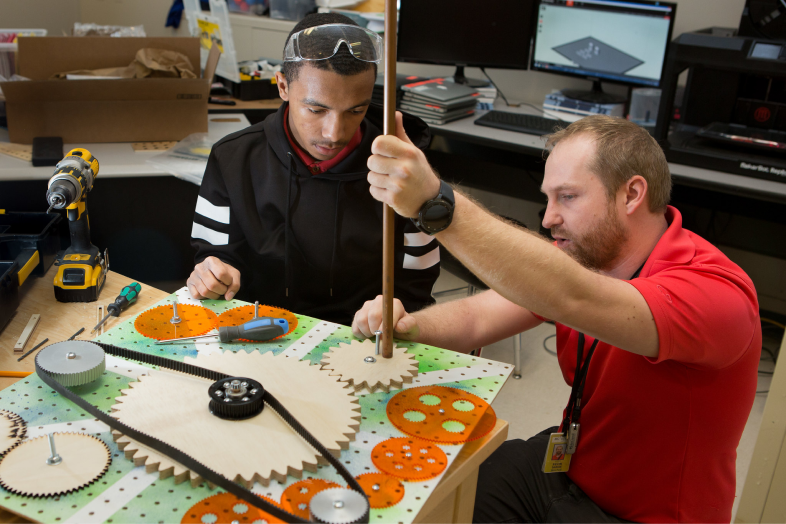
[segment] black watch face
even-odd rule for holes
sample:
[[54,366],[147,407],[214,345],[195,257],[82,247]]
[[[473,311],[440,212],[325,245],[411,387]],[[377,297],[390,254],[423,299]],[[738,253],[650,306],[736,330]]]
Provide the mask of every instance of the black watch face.
[[450,209],[446,203],[439,201],[428,203],[421,213],[421,222],[425,227],[431,231],[439,232],[447,227],[450,223],[452,218]]

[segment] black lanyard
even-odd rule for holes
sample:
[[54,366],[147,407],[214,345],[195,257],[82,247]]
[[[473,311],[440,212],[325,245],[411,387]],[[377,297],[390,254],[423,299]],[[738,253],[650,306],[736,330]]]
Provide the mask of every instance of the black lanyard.
[[577,352],[577,361],[571,393],[568,405],[566,409],[565,417],[562,424],[564,433],[569,428],[571,423],[579,423],[581,414],[581,401],[588,371],[591,359],[600,339],[595,339],[589,350],[582,366],[582,360],[585,341],[585,335],[580,332],[578,337]]
[[[599,342],[599,339],[595,339],[589,350],[582,366],[582,360],[585,342],[585,335],[579,331],[577,347],[577,361],[571,393],[569,401],[562,424],[562,429],[566,434],[571,424],[578,424],[580,421],[582,407],[581,402],[585,384],[591,359]],[[643,264],[634,274],[630,280],[638,278],[643,267]]]

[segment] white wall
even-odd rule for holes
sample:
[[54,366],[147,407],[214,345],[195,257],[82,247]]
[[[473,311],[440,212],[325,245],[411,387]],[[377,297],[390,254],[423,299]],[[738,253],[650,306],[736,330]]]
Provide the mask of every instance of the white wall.
[[187,36],[187,24],[184,16],[178,30],[165,27],[167,15],[172,4],[172,0],[78,0],[80,7],[82,23],[94,23],[102,25],[116,25],[129,26],[144,25],[147,36],[159,37],[168,36]]
[[33,29],[46,29],[49,36],[61,36],[65,34],[70,35],[74,23],[80,21],[80,11],[79,0],[0,0],[0,28]]

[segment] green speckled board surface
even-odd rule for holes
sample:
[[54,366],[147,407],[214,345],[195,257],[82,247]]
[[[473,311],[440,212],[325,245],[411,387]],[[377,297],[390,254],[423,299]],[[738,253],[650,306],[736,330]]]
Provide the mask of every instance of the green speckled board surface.
[[[28,438],[52,432],[71,431],[95,434],[108,445],[113,457],[108,473],[93,484],[70,495],[40,499],[23,497],[0,489],[0,505],[13,512],[37,521],[95,523],[179,522],[192,504],[221,491],[208,489],[205,485],[193,488],[188,481],[177,485],[173,478],[160,480],[157,473],[146,474],[144,467],[137,467],[118,450],[107,427],[92,418],[45,386],[34,374],[0,392],[0,408],[19,414],[27,424]],[[285,338],[259,344],[204,342],[157,346],[134,330],[134,317],[130,316],[95,340],[182,361],[186,356],[195,357],[198,353],[230,350],[272,352],[277,356],[284,354],[319,363],[323,353],[332,347],[354,340],[350,328],[298,315],[298,328]],[[419,361],[419,374],[407,387],[442,385],[465,390],[491,403],[513,370],[506,364],[410,342],[400,342]],[[388,438],[406,436],[388,421],[385,406],[398,391],[359,394],[362,421],[354,442],[340,456],[352,475],[378,471],[371,461],[370,452],[375,445]],[[146,370],[142,365],[107,356],[107,369],[99,381],[72,389],[78,394],[108,413],[123,388]],[[393,507],[371,511],[371,522],[411,522],[441,479],[441,475],[426,482],[404,482],[406,496]],[[267,487],[255,483],[253,491],[279,501],[284,488],[300,479],[289,476],[283,485],[274,481]],[[303,478],[322,478],[343,484],[337,473],[329,466],[319,466],[317,473],[304,472]],[[201,304],[218,314],[246,303],[205,300]],[[462,445],[440,445],[452,464]],[[180,303],[196,303],[183,288],[176,294]],[[176,298],[174,293],[158,305],[170,304]]]

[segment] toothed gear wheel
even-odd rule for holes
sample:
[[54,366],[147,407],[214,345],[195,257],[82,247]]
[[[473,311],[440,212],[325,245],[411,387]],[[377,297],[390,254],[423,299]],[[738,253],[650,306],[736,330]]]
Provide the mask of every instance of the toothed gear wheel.
[[[231,327],[238,326],[253,320],[255,315],[255,305],[246,305],[230,309],[218,316],[216,327],[226,326]],[[284,309],[265,305],[259,305],[259,317],[283,318],[289,323],[289,330],[285,333],[266,342],[270,342],[285,337],[291,333],[297,328],[298,322],[296,315],[289,311]],[[257,341],[252,341],[245,339],[237,339],[241,341],[252,343],[260,343]]]
[[172,304],[155,307],[142,313],[135,319],[134,328],[145,337],[159,340],[172,339],[204,335],[214,328],[217,321],[217,316],[213,311],[201,306],[186,304],[177,304],[177,312],[181,322],[175,323],[170,322],[175,314]]
[[[306,442],[272,409],[265,409],[256,416],[243,420],[223,420],[210,414],[205,405],[207,392],[212,382],[197,377],[162,371],[152,370],[124,390],[113,408],[112,416],[134,428],[166,442],[177,443],[178,448],[215,471],[249,488],[257,481],[265,485],[272,480],[284,483],[290,475],[299,477],[304,469],[315,471],[321,460],[318,452]],[[224,351],[185,358],[185,362],[232,376],[246,376],[260,383],[336,457],[347,448],[359,429],[360,413],[359,399],[339,382],[307,361],[268,353]],[[145,464],[150,472],[158,470],[164,479],[172,471],[183,481],[198,477],[171,459],[149,451],[131,439],[118,436],[118,445],[122,443],[126,457],[134,460],[137,465]]]
[[264,407],[264,400],[265,390],[259,382],[245,377],[231,377],[231,378],[219,380],[209,387],[208,392],[210,397],[209,408],[211,413],[221,418],[239,420],[252,417],[261,412]]
[[384,473],[377,473],[373,472],[360,475],[356,479],[361,486],[368,497],[371,508],[378,509],[382,509],[394,506],[402,500],[405,494],[405,488],[401,481],[394,477]]
[[21,443],[6,454],[0,462],[0,486],[15,494],[28,497],[50,497],[75,492],[93,483],[105,474],[111,462],[110,450],[103,441],[95,437],[81,433],[54,433],[55,449],[63,461],[56,465],[49,465],[46,460],[50,455],[48,437],[44,435]]
[[377,468],[390,475],[409,481],[424,481],[435,477],[444,471],[447,466],[447,456],[436,444],[420,439],[404,437],[402,438],[391,438],[381,442],[374,447],[371,454],[372,461]]
[[309,519],[309,503],[316,494],[328,488],[341,487],[341,486],[333,482],[321,479],[304,479],[293,484],[286,488],[283,493],[281,499],[281,506],[286,510],[304,519]]
[[413,353],[407,353],[407,347],[394,347],[392,357],[387,359],[375,354],[375,343],[370,340],[359,341],[355,340],[347,344],[340,343],[337,348],[331,348],[321,356],[322,369],[329,371],[331,376],[340,376],[341,382],[347,382],[357,391],[365,389],[371,393],[381,389],[385,392],[402,388],[404,383],[411,383],[414,377],[418,375],[419,364]]
[[[193,505],[181,519],[181,524],[199,524],[212,523],[216,524],[245,523],[255,524],[261,522],[265,522],[269,524],[283,524],[283,521],[272,516],[266,512],[250,506],[246,501],[240,499],[229,493],[221,493],[208,497]],[[279,505],[269,498],[260,495],[261,498],[274,505]]]
[[457,444],[476,440],[488,434],[496,424],[496,414],[487,402],[475,395],[459,389],[442,386],[422,386],[403,390],[392,397],[388,403],[386,409],[389,420],[397,428],[408,435],[444,444]]
[[105,351],[95,343],[84,341],[74,340],[52,344],[40,350],[36,357],[37,364],[51,377],[64,386],[69,387],[83,385],[97,380],[105,370]]
[[26,423],[20,416],[12,412],[4,410],[0,410],[0,457],[21,442],[26,437]]
[[369,522],[369,504],[364,496],[357,492],[347,488],[339,487],[324,490],[316,494],[311,500],[309,504],[310,517],[312,521],[327,524],[346,524],[365,523]]

